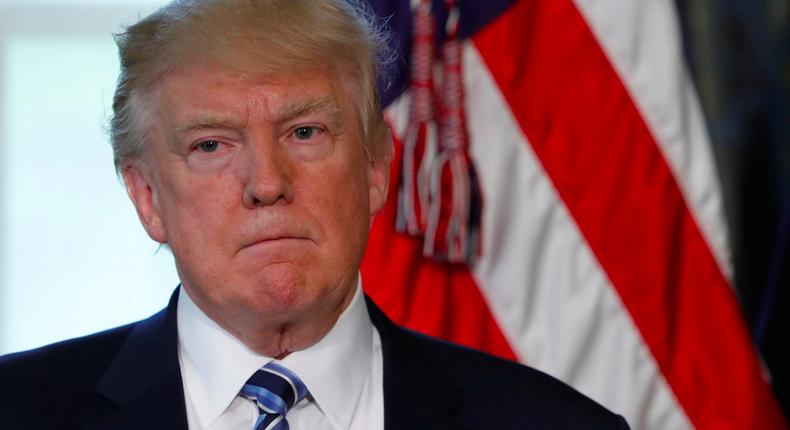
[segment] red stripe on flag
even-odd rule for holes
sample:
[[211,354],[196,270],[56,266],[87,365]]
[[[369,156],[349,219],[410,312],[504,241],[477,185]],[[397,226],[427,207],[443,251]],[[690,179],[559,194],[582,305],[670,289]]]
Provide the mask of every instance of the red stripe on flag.
[[672,174],[645,122],[578,10],[570,0],[520,1],[474,38],[474,42],[558,192],[620,296],[678,400],[695,426],[701,429],[773,429],[786,428],[776,402],[764,380],[736,300],[698,228]]
[[394,230],[397,207],[397,187],[400,171],[401,144],[396,141],[396,156],[392,164],[389,194],[385,209],[375,218],[361,271],[365,291],[395,322],[411,329],[484,351],[507,359],[516,360],[516,357],[491,313],[474,279],[466,266],[461,264],[444,264],[422,256],[422,239],[398,233]]

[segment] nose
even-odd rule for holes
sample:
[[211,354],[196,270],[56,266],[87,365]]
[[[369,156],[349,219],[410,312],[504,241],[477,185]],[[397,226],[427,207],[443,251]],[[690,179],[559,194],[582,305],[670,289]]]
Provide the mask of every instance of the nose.
[[291,181],[292,170],[287,155],[282,153],[274,139],[257,139],[257,141],[249,141],[247,147],[249,153],[243,174],[244,178],[244,189],[242,198],[244,207],[250,209],[282,203],[289,203],[293,201],[293,187]]

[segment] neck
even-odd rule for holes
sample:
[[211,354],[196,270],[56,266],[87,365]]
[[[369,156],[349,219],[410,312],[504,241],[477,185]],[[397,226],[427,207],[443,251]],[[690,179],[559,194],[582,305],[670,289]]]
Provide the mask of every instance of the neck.
[[308,306],[265,313],[243,307],[231,308],[213,306],[199,294],[195,294],[184,284],[185,289],[197,307],[219,326],[238,339],[248,348],[257,354],[279,359],[283,358],[293,352],[308,348],[322,339],[334,326],[340,316],[352,301],[357,288],[342,288],[343,294],[327,297]]

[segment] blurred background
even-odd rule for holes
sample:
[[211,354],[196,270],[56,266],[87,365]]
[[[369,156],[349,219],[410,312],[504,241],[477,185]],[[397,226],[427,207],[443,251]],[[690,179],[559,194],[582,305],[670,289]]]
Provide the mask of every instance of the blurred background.
[[118,71],[117,51],[111,34],[120,31],[122,23],[130,23],[156,9],[157,4],[134,1],[0,1],[0,353],[21,350],[137,320],[160,309],[178,282],[170,254],[148,239],[113,169],[111,149],[105,131]]
[[754,339],[772,372],[775,390],[787,414],[790,409],[790,339],[786,331],[790,326],[790,2],[783,0],[676,0],[683,31],[685,53],[705,114],[723,189],[735,270],[735,284]]
[[[112,158],[104,127],[109,114],[118,66],[112,33],[155,9],[159,1],[0,0],[0,354],[25,349],[140,319],[161,309],[178,281],[169,252],[161,251],[144,233],[113,170]],[[790,3],[786,0],[676,0],[685,53],[703,107],[724,194],[735,273],[735,285],[752,335],[774,377],[774,388],[786,414],[790,411],[790,291]]]

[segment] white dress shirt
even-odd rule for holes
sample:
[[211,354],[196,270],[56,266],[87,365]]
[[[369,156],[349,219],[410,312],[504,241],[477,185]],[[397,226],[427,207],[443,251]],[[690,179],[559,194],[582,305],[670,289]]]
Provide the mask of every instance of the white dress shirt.
[[[384,425],[383,398],[383,368],[380,337],[369,317],[359,281],[354,297],[329,333],[317,343],[305,350],[294,352],[277,362],[296,373],[309,389],[309,395],[288,412],[287,419],[292,430],[382,430]],[[194,303],[182,286],[178,299],[177,314],[179,353],[189,430],[251,430],[258,416],[257,405],[238,395],[244,383],[255,371],[274,359],[255,353],[205,315]]]

